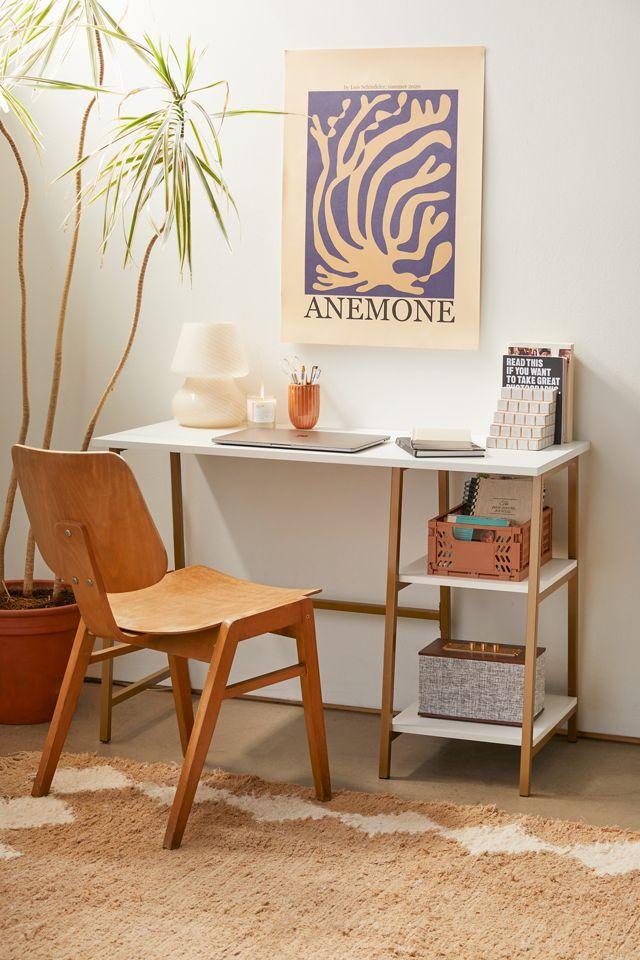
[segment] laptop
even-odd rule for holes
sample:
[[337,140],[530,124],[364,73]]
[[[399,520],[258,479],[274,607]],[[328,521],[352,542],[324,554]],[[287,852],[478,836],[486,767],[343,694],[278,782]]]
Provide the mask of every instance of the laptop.
[[307,450],[342,453],[355,453],[379,445],[390,439],[388,435],[361,434],[318,430],[309,430],[258,428],[250,428],[213,438],[213,443],[234,446],[249,446]]

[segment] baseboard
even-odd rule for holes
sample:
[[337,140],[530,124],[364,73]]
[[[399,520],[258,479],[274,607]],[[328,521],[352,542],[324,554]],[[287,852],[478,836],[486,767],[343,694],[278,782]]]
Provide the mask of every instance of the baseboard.
[[621,743],[627,743],[636,745],[640,744],[640,738],[621,735],[601,733],[589,731],[579,731],[578,735],[583,738]]
[[[640,737],[636,737],[579,730],[577,735],[581,738],[610,742],[640,745]],[[248,694],[233,699],[241,699],[251,701],[302,707],[301,699],[289,699]],[[331,703],[323,703],[324,709],[346,712],[359,713],[369,715],[379,715],[381,709],[350,705]],[[171,693],[171,687],[153,687],[150,692]],[[100,678],[92,677],[86,677],[84,682],[101,684]],[[112,684],[119,686],[128,686],[130,682],[114,680]],[[566,736],[566,731],[558,730],[556,736]],[[192,693],[199,695],[202,691],[193,687]]]

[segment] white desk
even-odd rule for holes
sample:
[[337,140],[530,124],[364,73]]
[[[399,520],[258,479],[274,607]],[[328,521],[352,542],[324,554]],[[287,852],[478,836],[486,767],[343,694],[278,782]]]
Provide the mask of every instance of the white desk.
[[[587,451],[590,443],[578,441],[560,446],[554,446],[538,452],[521,452],[501,450],[488,450],[485,458],[457,458],[417,459],[406,453],[395,444],[394,439],[380,446],[354,454],[248,447],[229,447],[215,444],[212,440],[238,429],[212,430],[182,427],[174,421],[165,421],[96,438],[92,442],[93,449],[107,449],[117,447],[125,449],[141,449],[243,459],[260,459],[339,464],[353,466],[367,466],[438,471],[477,472],[525,476],[539,476],[555,469]],[[388,434],[391,430],[371,430],[344,431],[348,432]]]
[[[99,437],[93,441],[93,448],[121,451],[132,449],[164,451],[170,453],[175,565],[184,566],[184,542],[181,475],[181,453],[248,460],[258,459],[388,468],[391,478],[386,603],[382,605],[319,600],[317,607],[359,614],[385,613],[385,635],[381,714],[380,777],[390,776],[391,745],[394,738],[407,733],[504,743],[520,747],[520,795],[529,796],[533,757],[567,720],[570,741],[577,739],[578,571],[578,525],[579,457],[589,450],[589,442],[579,441],[534,452],[488,450],[485,458],[414,459],[392,442],[355,454],[216,445],[212,439],[230,431],[184,428],[171,420]],[[525,681],[522,728],[420,718],[415,703],[396,715],[393,709],[397,623],[399,615],[438,620],[442,637],[451,637],[451,588],[520,593],[527,595]],[[406,469],[437,472],[439,494],[438,513],[444,513],[449,507],[449,476],[452,472],[531,476],[533,486],[530,572],[528,579],[520,582],[480,580],[428,575],[424,556],[401,570],[400,564],[403,476]],[[535,663],[539,603],[566,583],[568,587],[567,620],[568,646],[567,696],[548,696],[546,709],[534,724]],[[543,479],[566,468],[568,479],[568,559],[556,558],[541,566],[540,561]],[[398,592],[412,583],[439,587],[440,599],[438,610],[398,607]]]

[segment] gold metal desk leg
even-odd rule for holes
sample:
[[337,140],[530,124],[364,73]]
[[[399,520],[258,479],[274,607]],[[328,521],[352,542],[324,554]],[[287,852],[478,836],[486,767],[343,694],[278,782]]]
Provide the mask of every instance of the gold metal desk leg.
[[[440,587],[439,592],[439,612],[440,634],[443,639],[451,639],[451,587]],[[450,506],[449,487],[449,471],[438,471],[438,493],[439,515],[448,511]]]
[[390,514],[389,523],[386,603],[384,649],[381,706],[381,724],[379,770],[379,777],[387,779],[390,774],[394,690],[398,595],[398,584],[401,532],[403,473],[403,468],[392,468],[391,475]]
[[[100,715],[99,738],[101,742],[106,743],[110,742],[112,733],[113,665],[113,659],[109,658],[102,663],[101,672]],[[113,646],[114,640],[102,639],[102,645],[103,649]],[[120,454],[123,452],[123,448],[110,448],[110,452]]]
[[532,504],[530,546],[526,623],[524,692],[523,703],[522,736],[520,759],[520,777],[519,794],[524,797],[530,795],[533,752],[533,724],[535,705],[535,690],[540,571],[542,539],[543,500],[543,477],[534,477],[532,481]]
[[181,465],[181,454],[177,452],[170,452],[170,459],[173,534],[174,556],[174,569],[184,568],[185,561],[184,527]]
[[[171,673],[172,686],[176,702],[181,743],[183,756],[186,752],[193,727],[193,711],[190,701],[191,691],[189,661],[169,655],[168,659]],[[183,508],[181,454],[177,452],[170,452],[170,460],[174,565],[175,569],[184,568],[185,563],[184,517]]]
[[[567,666],[567,696],[578,697],[578,649],[579,627],[579,567],[575,576],[568,581],[568,643]],[[579,566],[579,538],[578,534],[579,524],[579,459],[575,458],[568,466],[568,558],[577,560]],[[577,741],[578,719],[577,710],[568,721],[568,740],[573,743]]]

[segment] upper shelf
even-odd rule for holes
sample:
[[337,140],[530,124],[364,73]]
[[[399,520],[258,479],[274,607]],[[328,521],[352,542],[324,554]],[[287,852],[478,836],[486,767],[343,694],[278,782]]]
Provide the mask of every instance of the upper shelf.
[[[431,575],[427,573],[427,557],[423,556],[401,570],[398,578],[401,583],[454,587],[516,593],[528,593],[528,577],[521,581],[499,580],[494,580],[483,578],[468,578],[464,577]],[[577,568],[577,561],[560,558],[554,558],[543,564],[540,570],[540,594],[544,593],[574,572]]]
[[384,444],[358,453],[351,454],[317,451],[248,447],[232,447],[216,445],[213,440],[232,430],[214,430],[182,427],[174,420],[152,424],[96,438],[92,442],[92,449],[131,449],[138,448],[244,459],[257,459],[364,466],[473,473],[504,474],[522,476],[540,476],[586,452],[589,448],[589,442],[580,441],[554,446],[535,452],[496,450],[488,450],[486,456],[481,458],[457,458],[417,459],[406,453],[395,444],[395,434],[391,431],[365,429],[340,432],[392,434],[392,439]]

